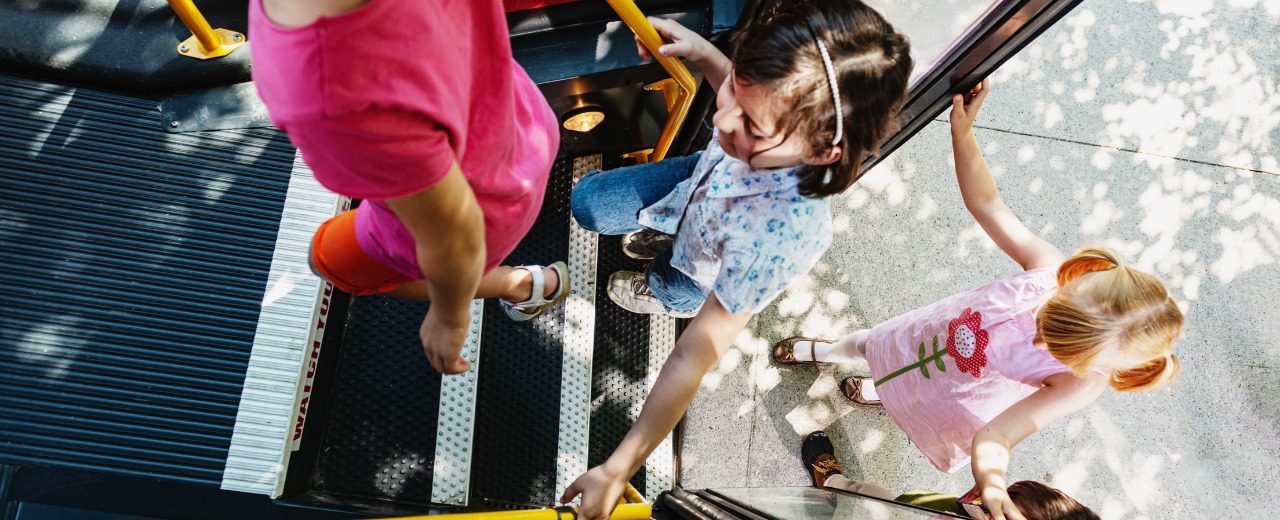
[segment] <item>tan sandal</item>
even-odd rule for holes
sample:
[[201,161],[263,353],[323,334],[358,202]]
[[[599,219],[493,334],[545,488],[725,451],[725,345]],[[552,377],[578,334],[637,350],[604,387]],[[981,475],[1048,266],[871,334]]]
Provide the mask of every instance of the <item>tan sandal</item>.
[[806,337],[797,336],[782,340],[774,345],[772,352],[772,358],[776,363],[784,365],[791,365],[803,363],[822,363],[815,361],[801,361],[795,358],[794,352],[795,344],[802,341],[808,341],[810,345],[809,349],[810,353],[810,359],[816,359],[816,342],[831,343],[835,343],[833,341]]
[[863,392],[863,384],[869,385],[868,392],[875,392],[873,379],[869,378],[850,376],[841,381],[840,388],[841,393],[848,399],[857,404],[867,406],[883,406],[879,399],[866,399]]

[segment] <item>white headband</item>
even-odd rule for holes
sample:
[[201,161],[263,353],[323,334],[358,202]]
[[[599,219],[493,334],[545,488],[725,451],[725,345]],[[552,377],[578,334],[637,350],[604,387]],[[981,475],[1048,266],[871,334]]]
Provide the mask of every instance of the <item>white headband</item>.
[[833,146],[838,145],[841,140],[843,132],[843,116],[839,91],[833,63],[826,47],[820,39],[815,38],[823,60],[829,83],[833,95],[836,117],[836,130],[835,137],[832,143]]

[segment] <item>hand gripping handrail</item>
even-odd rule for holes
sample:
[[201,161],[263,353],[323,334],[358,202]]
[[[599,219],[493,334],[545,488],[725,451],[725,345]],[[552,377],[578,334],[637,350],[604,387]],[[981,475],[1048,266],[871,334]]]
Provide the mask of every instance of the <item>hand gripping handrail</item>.
[[654,148],[626,154],[625,157],[634,157],[641,164],[663,159],[667,153],[691,106],[697,87],[692,75],[679,59],[660,55],[658,50],[663,44],[663,39],[632,0],[607,0],[610,6],[616,11],[623,21],[637,36],[645,47],[672,78],[667,79],[645,86],[646,90],[662,90],[669,113],[669,117],[662,130]]
[[[404,517],[386,520],[577,520],[579,511],[573,506],[562,506],[555,508],[525,510],[481,512],[443,515]],[[611,514],[612,520],[648,520],[652,514],[652,508],[631,484],[628,482],[618,505]]]
[[192,33],[192,36],[179,44],[177,49],[181,55],[203,60],[225,56],[239,47],[246,41],[244,34],[221,28],[213,29],[194,4],[193,0],[167,0],[171,7]]
[[[541,509],[468,513],[397,518],[388,520],[575,520],[579,517],[577,509],[571,506]],[[616,507],[610,517],[614,520],[648,520],[652,514],[652,507],[648,504],[624,504]]]

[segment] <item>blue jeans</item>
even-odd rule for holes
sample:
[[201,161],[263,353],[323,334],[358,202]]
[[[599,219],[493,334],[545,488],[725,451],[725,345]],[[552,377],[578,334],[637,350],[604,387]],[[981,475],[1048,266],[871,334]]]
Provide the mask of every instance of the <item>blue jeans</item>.
[[[571,208],[573,216],[584,229],[606,235],[622,235],[643,229],[637,218],[641,210],[656,203],[672,191],[678,183],[690,178],[702,152],[690,156],[670,158],[657,162],[605,171],[593,171],[578,181],[571,194]],[[645,272],[650,290],[670,311],[691,312],[698,310],[707,297],[689,277],[671,265],[673,251],[669,250],[650,262]]]

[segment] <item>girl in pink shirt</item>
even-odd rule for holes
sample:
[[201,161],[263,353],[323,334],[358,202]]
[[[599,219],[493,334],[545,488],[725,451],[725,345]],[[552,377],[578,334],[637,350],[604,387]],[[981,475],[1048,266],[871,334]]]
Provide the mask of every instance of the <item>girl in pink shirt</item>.
[[539,90],[513,58],[501,1],[419,2],[412,0],[251,0],[249,16],[255,83],[275,125],[288,133],[321,184],[339,194],[364,200],[358,209],[335,217],[321,226],[312,243],[312,269],[345,291],[356,295],[383,293],[406,299],[428,299],[432,301],[419,333],[431,366],[443,373],[461,373],[470,366],[459,354],[470,323],[469,306],[473,298],[499,297],[510,318],[531,320],[567,296],[569,285],[565,263],[515,268],[500,265],[534,225],[559,143],[558,120]]
[[968,103],[956,94],[950,118],[958,181],[967,208],[995,243],[1026,271],[942,300],[834,342],[797,337],[778,342],[772,355],[778,363],[833,362],[867,359],[873,379],[848,378],[841,385],[846,396],[861,404],[880,404],[936,467],[949,473],[971,463],[976,486],[993,518],[1025,519],[1009,498],[1005,480],[1011,448],[1046,424],[1093,403],[1108,385],[1120,391],[1146,390],[1169,384],[1180,366],[1170,351],[1183,323],[1182,314],[1160,280],[1124,265],[1118,254],[1103,247],[1088,247],[1065,259],[1055,247],[1030,232],[1002,201],[972,132],[974,118],[990,88],[984,80]]

